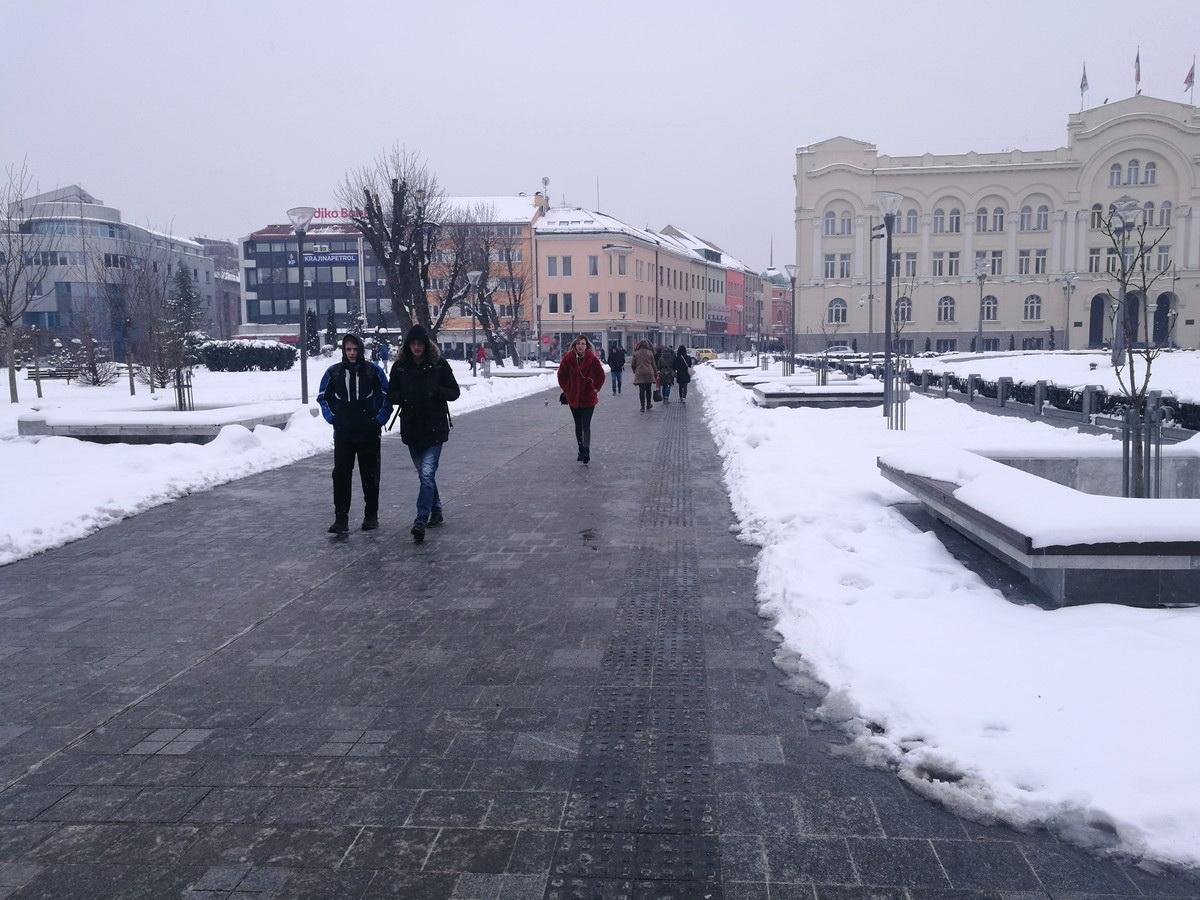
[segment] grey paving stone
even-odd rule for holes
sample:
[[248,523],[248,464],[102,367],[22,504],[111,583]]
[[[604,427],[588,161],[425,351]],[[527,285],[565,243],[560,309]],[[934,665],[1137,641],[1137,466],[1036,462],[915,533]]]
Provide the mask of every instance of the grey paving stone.
[[442,828],[424,865],[425,871],[478,872],[501,873],[505,871],[510,856],[515,845],[517,834],[516,830]]
[[768,868],[771,882],[856,884],[859,880],[858,873],[851,859],[850,852],[845,840],[826,838],[803,838],[777,833],[763,836]]
[[999,842],[933,840],[934,849],[954,888],[975,890],[1006,889],[1034,890],[1041,887],[1039,880],[1025,859],[1018,845]]
[[952,887],[929,841],[900,839],[895,840],[850,838],[847,842],[862,883],[875,886],[929,887]]

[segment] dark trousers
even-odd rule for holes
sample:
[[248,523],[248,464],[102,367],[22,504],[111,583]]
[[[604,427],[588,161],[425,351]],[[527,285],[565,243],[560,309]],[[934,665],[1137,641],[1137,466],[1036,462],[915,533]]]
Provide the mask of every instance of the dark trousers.
[[639,393],[639,401],[642,406],[647,408],[651,406],[653,401],[652,396],[654,387],[654,383],[638,383]]
[[351,508],[352,485],[352,473],[357,459],[364,500],[364,517],[374,517],[378,515],[381,462],[380,440],[378,436],[364,440],[352,440],[335,436],[334,447],[334,466],[332,474],[334,491],[335,514],[339,517],[347,517]]
[[590,427],[595,407],[576,408],[571,406],[571,412],[574,420],[577,443],[580,449],[590,449]]
[[688,388],[689,382],[685,381],[678,381],[679,391],[679,396],[681,400],[685,400],[687,395]]

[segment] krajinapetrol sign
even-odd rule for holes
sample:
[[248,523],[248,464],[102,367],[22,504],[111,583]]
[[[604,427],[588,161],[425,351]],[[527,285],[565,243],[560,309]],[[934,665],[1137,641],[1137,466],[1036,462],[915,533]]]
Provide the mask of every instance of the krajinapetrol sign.
[[[358,252],[305,252],[304,254],[304,262],[305,266],[320,265],[358,265]],[[293,251],[287,255],[287,264],[290,268],[296,265],[296,255]]]

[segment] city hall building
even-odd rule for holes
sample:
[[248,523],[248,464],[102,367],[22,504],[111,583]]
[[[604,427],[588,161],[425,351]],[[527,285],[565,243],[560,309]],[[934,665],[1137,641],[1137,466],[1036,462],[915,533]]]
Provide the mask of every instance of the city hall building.
[[883,240],[871,240],[871,227],[882,222],[873,192],[890,190],[903,196],[894,234],[891,267],[899,346],[903,352],[969,350],[983,317],[983,350],[1099,347],[1112,338],[1111,301],[1119,259],[1100,227],[1112,203],[1127,196],[1137,201],[1150,238],[1163,235],[1149,266],[1163,273],[1149,297],[1152,343],[1193,347],[1200,345],[1200,226],[1195,209],[1200,199],[1200,110],[1188,104],[1137,96],[1069,115],[1066,146],[1057,149],[896,157],[880,155],[873,144],[840,136],[796,149],[797,349],[809,352],[837,344],[882,350],[884,278],[888,264]]

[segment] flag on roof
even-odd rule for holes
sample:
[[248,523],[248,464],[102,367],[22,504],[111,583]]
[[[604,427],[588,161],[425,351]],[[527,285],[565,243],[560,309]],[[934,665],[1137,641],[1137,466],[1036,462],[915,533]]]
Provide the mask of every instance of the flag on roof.
[[1086,72],[1086,63],[1084,63],[1082,76],[1080,84],[1080,90],[1082,94],[1088,90],[1088,80]]

